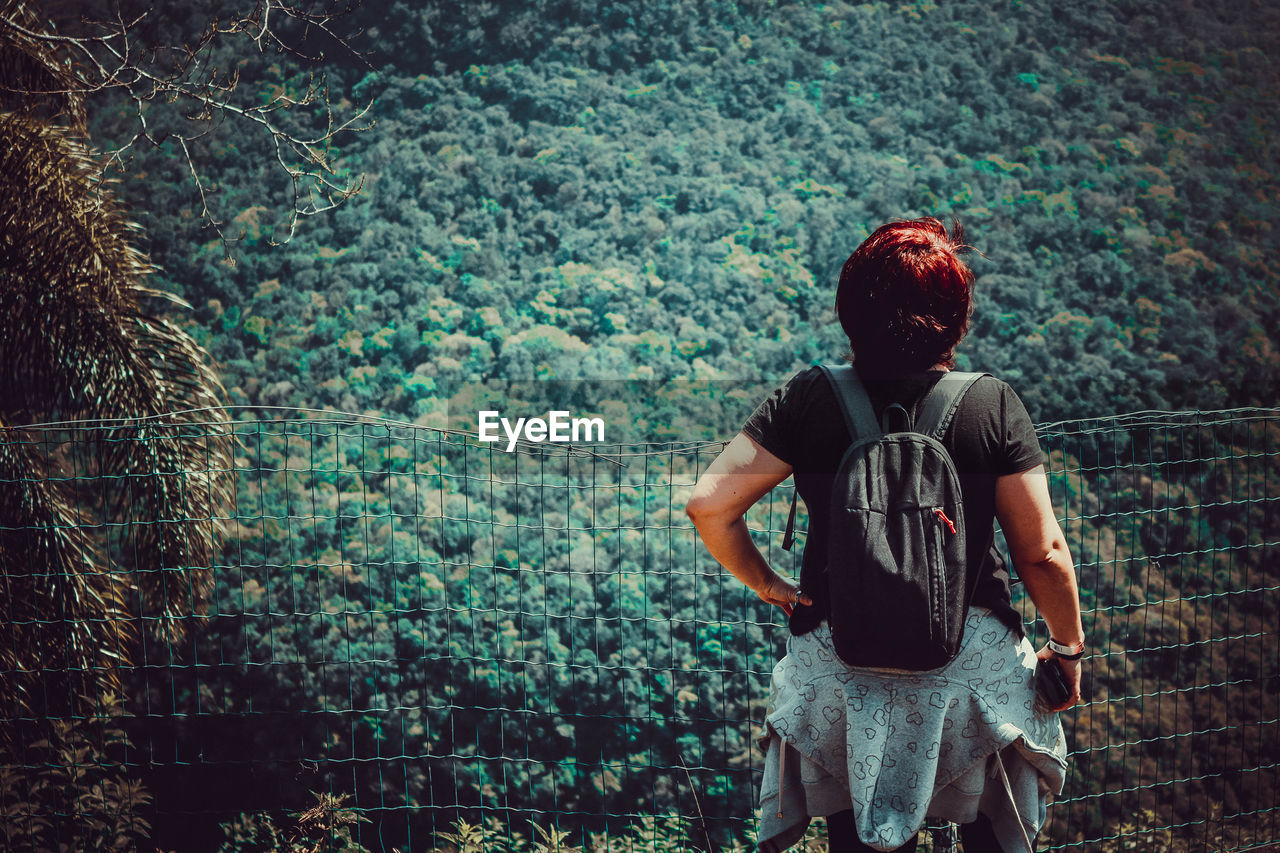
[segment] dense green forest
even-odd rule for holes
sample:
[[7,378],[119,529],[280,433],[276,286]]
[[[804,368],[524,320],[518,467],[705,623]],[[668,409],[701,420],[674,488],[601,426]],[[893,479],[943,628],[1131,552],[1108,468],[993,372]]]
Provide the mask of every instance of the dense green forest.
[[[1280,9],[1266,2],[900,3],[429,2],[361,5],[340,21],[358,54],[324,43],[331,102],[348,111],[372,101],[373,128],[340,137],[341,168],[365,178],[363,193],[285,237],[290,191],[267,138],[220,124],[191,146],[230,244],[208,228],[186,164],[171,144],[135,150],[119,188],[140,221],[162,285],[195,306],[182,320],[215,356],[233,404],[334,409],[442,425],[478,383],[623,379],[621,411],[662,440],[725,438],[769,387],[844,348],[831,308],[838,267],[868,231],[889,218],[930,214],[960,219],[977,249],[979,306],[960,363],[1007,378],[1039,421],[1149,409],[1275,405],[1280,368],[1280,273],[1275,257]],[[573,830],[623,832],[653,813],[703,816],[678,834],[692,847],[713,847],[746,837],[754,804],[752,734],[780,635],[774,615],[719,570],[697,543],[679,508],[708,451],[609,461],[529,450],[509,457],[425,430],[304,424],[253,426],[239,434],[236,516],[215,568],[215,601],[183,644],[150,642],[130,681],[128,766],[145,769],[159,847],[213,851],[217,822],[240,811],[308,804],[307,789],[351,792],[377,824],[359,832],[365,845],[413,845],[460,815],[535,816]],[[1113,840],[1121,819],[1204,834],[1208,802],[1247,812],[1276,783],[1271,729],[1237,728],[1236,705],[1275,719],[1274,638],[1229,661],[1218,638],[1264,635],[1277,568],[1253,542],[1275,542],[1273,423],[1241,429],[1189,427],[1172,447],[1155,431],[1118,434],[1155,448],[1111,456],[1086,439],[1052,448],[1055,494],[1068,508],[1093,626],[1108,639],[1079,732],[1079,772],[1110,795],[1086,794],[1056,829],[1058,843]],[[313,67],[294,56],[221,55],[262,98],[300,90]],[[678,431],[645,391],[680,379],[674,411],[728,399],[727,411]],[[91,115],[102,146],[133,133],[129,106],[107,102]],[[1223,685],[1159,702],[1160,678],[1201,682],[1220,666]],[[147,25],[181,34],[210,3],[154,16]],[[1201,755],[1167,742],[1169,728],[1220,735]],[[1193,780],[1159,816],[1161,790],[1123,792],[1169,777]],[[777,534],[785,508],[781,493],[752,523]],[[1232,515],[1231,502],[1261,494],[1259,510]],[[128,530],[109,549],[127,562]],[[1244,756],[1263,770],[1238,779]]]
[[[242,240],[225,250],[204,225],[184,164],[162,151],[138,154],[126,183],[168,284],[196,306],[195,323],[220,363],[235,403],[328,407],[414,419],[438,411],[438,400],[481,378],[690,378],[775,383],[800,367],[837,356],[843,345],[830,308],[839,265],[868,231],[889,218],[926,214],[959,217],[978,249],[979,303],[962,362],[1004,376],[1022,392],[1034,416],[1043,420],[1153,408],[1207,408],[1276,402],[1280,313],[1272,230],[1276,220],[1276,8],[1268,3],[667,4],[548,2],[366,5],[347,20],[363,59],[335,49],[327,69],[335,102],[374,103],[375,127],[341,140],[343,166],[366,177],[364,193],[331,215],[307,220],[290,244],[268,250],[288,198],[267,140],[216,129],[196,152],[217,170],[213,209]],[[242,78],[268,93],[300,85],[301,70],[255,57],[240,59]],[[97,134],[105,141],[121,135],[104,109]]]

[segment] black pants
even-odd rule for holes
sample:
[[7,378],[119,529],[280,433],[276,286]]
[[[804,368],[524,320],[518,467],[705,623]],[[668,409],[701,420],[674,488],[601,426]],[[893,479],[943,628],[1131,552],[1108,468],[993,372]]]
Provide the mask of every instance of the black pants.
[[[830,853],[875,853],[872,848],[862,843],[858,837],[852,810],[846,810],[827,817],[829,845]],[[964,853],[1004,853],[996,839],[989,819],[980,813],[974,822],[961,825],[960,830]],[[916,849],[918,839],[914,839],[897,849],[892,853],[913,853]]]

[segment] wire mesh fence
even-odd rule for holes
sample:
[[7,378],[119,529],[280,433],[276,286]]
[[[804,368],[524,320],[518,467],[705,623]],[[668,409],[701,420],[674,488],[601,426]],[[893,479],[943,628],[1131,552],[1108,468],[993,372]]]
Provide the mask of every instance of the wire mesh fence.
[[[66,427],[5,433],[7,457],[37,460],[45,482],[77,507],[61,520],[0,527],[8,642],[40,653],[39,668],[6,663],[5,679],[30,686],[5,712],[9,788],[51,764],[42,744],[52,723],[92,721],[104,703],[84,699],[85,675],[118,680],[124,741],[112,742],[111,759],[151,791],[150,816],[157,838],[195,838],[185,850],[215,850],[219,824],[242,812],[303,808],[314,790],[351,794],[359,843],[373,850],[428,850],[462,821],[481,826],[491,850],[544,834],[565,833],[565,843],[614,850],[718,849],[751,841],[763,757],[757,746],[772,667],[786,639],[780,613],[760,602],[709,557],[682,511],[688,493],[720,444],[522,446],[513,454],[451,432],[373,421],[315,418],[174,427]],[[1053,495],[1079,569],[1089,644],[1084,705],[1065,716],[1073,767],[1041,841],[1042,850],[1233,850],[1280,839],[1277,769],[1280,758],[1280,655],[1275,618],[1280,590],[1280,411],[1248,410],[1216,413],[1155,413],[1041,427]],[[111,575],[125,592],[119,614],[102,616],[82,607],[32,614],[22,609],[19,591],[42,585],[70,589],[66,578],[17,559],[25,539],[70,526],[95,541],[102,563],[82,570]],[[106,442],[147,441],[168,428],[197,445],[233,432],[236,450],[228,470],[111,474],[101,462]],[[202,519],[158,517],[133,496],[161,484],[171,494],[210,485],[228,477],[235,496],[230,513]],[[142,561],[140,545],[152,527],[176,524],[190,537],[211,537],[216,557],[208,567]],[[747,523],[774,566],[798,574],[799,552],[779,549],[790,497],[789,482],[751,509]],[[114,664],[76,655],[73,620],[110,622],[137,642]],[[180,630],[168,630],[159,600],[173,606],[176,590],[191,597]],[[0,488],[23,494],[25,478],[10,465],[0,472]],[[1019,593],[1018,602],[1030,624],[1035,613]]]

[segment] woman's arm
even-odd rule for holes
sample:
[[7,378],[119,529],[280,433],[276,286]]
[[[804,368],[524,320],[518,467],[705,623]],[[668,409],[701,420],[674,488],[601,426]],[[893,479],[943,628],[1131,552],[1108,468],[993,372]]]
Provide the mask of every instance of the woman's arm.
[[789,614],[796,601],[810,606],[813,600],[800,592],[798,582],[780,575],[771,568],[752,540],[743,517],[748,509],[792,472],[792,466],[779,459],[743,433],[739,433],[724,449],[701,476],[686,507],[686,511],[712,556],[763,600],[781,607]]
[[[1084,641],[1075,570],[1061,529],[1053,512],[1044,467],[1038,466],[1027,471],[997,478],[995,495],[997,518],[1007,541],[1015,570],[1025,584],[1032,601],[1048,626],[1052,639],[1062,644],[1073,645]],[[1066,702],[1049,710],[1066,710],[1080,701],[1080,661],[1059,660],[1073,692]],[[1047,659],[1054,656],[1047,646],[1038,652],[1038,658]]]

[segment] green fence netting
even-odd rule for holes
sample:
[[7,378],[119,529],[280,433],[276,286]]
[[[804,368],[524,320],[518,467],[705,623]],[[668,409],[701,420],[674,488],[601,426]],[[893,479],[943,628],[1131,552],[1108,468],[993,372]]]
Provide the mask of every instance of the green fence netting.
[[[52,762],[45,747],[50,725],[94,721],[83,697],[84,676],[118,675],[122,739],[109,745],[111,760],[152,794],[146,813],[158,838],[189,838],[184,850],[217,850],[218,825],[240,813],[303,808],[318,790],[350,795],[360,843],[372,850],[429,850],[462,820],[483,827],[492,850],[560,831],[568,844],[605,849],[718,849],[751,840],[762,756],[756,744],[772,667],[785,641],[780,613],[762,604],[709,558],[682,510],[692,485],[720,444],[525,446],[512,454],[461,434],[367,419],[321,417],[198,425],[67,425],[0,433],[9,458],[33,459],[49,487],[75,500],[72,514],[0,529],[9,643],[41,653],[39,668],[8,664],[3,678],[26,685],[26,704],[5,709],[7,802]],[[1073,768],[1040,842],[1045,850],[1235,850],[1279,839],[1280,653],[1275,618],[1280,595],[1280,410],[1146,414],[1042,426],[1052,490],[1080,576],[1089,641],[1084,704],[1066,716]],[[45,567],[16,562],[22,539],[71,529],[96,543],[102,563],[83,572],[108,572],[124,592],[120,612],[110,618],[56,596],[60,609],[31,614],[13,591],[62,582]],[[196,444],[234,433],[234,462],[227,470],[114,473],[106,463],[112,443],[150,441],[166,430]],[[232,510],[215,518],[156,518],[137,494],[207,488],[225,475],[234,491]],[[213,540],[213,566],[139,565],[139,538],[172,524]],[[774,565],[796,572],[800,552],[779,549],[790,496],[789,482],[752,510],[747,522]],[[73,655],[76,620],[108,621],[137,642],[116,662]],[[156,601],[180,594],[182,573],[212,580],[207,606],[186,608],[183,631],[168,631]],[[9,467],[0,489],[22,490],[25,479]]]

